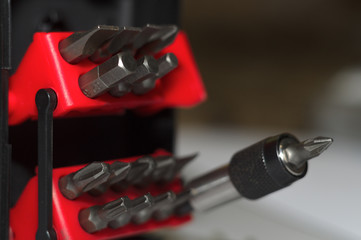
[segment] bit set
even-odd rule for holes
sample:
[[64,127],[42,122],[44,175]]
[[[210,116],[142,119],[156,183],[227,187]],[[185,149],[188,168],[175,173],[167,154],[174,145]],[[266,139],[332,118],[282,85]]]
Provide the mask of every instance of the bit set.
[[[101,64],[80,76],[79,81],[79,85],[84,95],[90,98],[95,98],[107,92],[116,97],[120,97],[130,92],[139,95],[144,94],[152,90],[155,86],[156,80],[164,76],[177,67],[178,61],[175,55],[171,53],[167,53],[157,60],[152,56],[174,41],[178,32],[178,28],[173,25],[167,26],[147,25],[143,28],[124,27],[108,26],[100,25],[95,28],[86,32],[76,32],[59,43],[59,50],[63,58],[68,62],[72,64],[77,64],[86,59]],[[132,56],[137,56],[137,60]]]
[[[99,25],[92,30],[72,33],[66,32],[36,33],[33,40],[16,72],[11,78],[9,89],[9,124],[19,124],[28,119],[36,119],[38,115],[34,101],[38,89],[51,89],[56,93],[57,101],[57,106],[54,112],[54,117],[81,117],[105,115],[124,114],[128,109],[144,115],[153,115],[164,109],[179,107],[191,107],[205,100],[206,93],[186,35],[174,25],[147,25],[142,28],[123,27]],[[37,79],[30,82],[26,79]]]
[[149,193],[131,200],[126,196],[120,198],[100,206],[95,206],[81,210],[79,214],[79,222],[83,229],[89,233],[93,233],[109,227],[115,229],[125,226],[131,222],[137,225],[143,224],[152,218],[158,221],[163,221],[170,217],[172,213],[172,205],[175,202],[176,196],[173,191],[168,191],[168,192],[154,196]]
[[86,166],[75,172],[66,175],[60,178],[59,183],[59,188],[62,193],[67,199],[74,200],[86,192],[87,192],[94,196],[98,196],[105,193],[110,188],[116,192],[124,192],[130,185],[140,189],[144,189],[153,183],[165,185],[173,181],[185,165],[195,158],[198,154],[194,154],[187,157],[178,158],[171,156],[159,156],[155,157],[149,156],[143,156],[132,162],[126,162],[116,161],[110,164],[103,162],[94,162]]

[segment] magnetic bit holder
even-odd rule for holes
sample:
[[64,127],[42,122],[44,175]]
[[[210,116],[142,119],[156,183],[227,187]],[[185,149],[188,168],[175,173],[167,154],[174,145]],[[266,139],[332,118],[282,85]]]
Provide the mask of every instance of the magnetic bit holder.
[[53,160],[53,111],[55,110],[57,103],[57,97],[55,92],[51,89],[40,89],[36,95],[36,104],[38,111],[38,229],[36,235],[36,240],[55,240],[57,239],[55,230],[53,229],[52,218],[52,182]]

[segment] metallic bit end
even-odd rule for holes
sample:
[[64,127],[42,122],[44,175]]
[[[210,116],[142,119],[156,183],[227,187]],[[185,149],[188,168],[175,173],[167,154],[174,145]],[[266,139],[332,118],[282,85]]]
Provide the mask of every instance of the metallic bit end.
[[321,154],[323,152],[333,143],[333,139],[328,137],[323,137],[319,136],[314,138],[308,139],[302,142],[304,149],[305,149],[310,152],[312,158],[317,156]]
[[[328,148],[332,143],[334,139],[327,137],[317,137],[309,139],[302,142],[295,142],[295,140],[285,139],[281,142],[280,147],[280,154],[279,156],[287,168],[291,173],[295,175],[299,175],[303,173],[305,169],[306,165],[305,165],[307,161],[318,156]],[[292,142],[286,142],[290,140]]]

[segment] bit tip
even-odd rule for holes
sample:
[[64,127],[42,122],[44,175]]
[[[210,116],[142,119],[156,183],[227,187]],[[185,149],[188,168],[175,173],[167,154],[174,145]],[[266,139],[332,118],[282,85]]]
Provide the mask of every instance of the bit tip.
[[281,148],[282,152],[281,157],[282,161],[286,164],[287,169],[288,169],[294,174],[302,174],[305,169],[305,163],[309,160],[318,156],[328,148],[332,143],[334,139],[327,137],[317,137],[311,138],[306,140],[302,142],[296,142],[296,140],[292,140],[291,142],[286,142],[291,140],[285,139],[285,142],[281,143]]
[[314,138],[308,139],[302,142],[302,144],[305,150],[306,150],[311,153],[311,157],[315,157],[319,155],[323,152],[333,143],[333,139],[328,137],[323,137],[319,136]]

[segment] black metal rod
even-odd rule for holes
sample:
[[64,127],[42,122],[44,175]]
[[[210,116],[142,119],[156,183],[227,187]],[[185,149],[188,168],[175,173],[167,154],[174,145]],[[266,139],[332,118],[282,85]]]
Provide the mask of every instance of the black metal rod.
[[55,92],[51,89],[40,89],[36,95],[36,104],[38,111],[38,229],[36,235],[36,240],[56,240],[56,234],[53,228],[52,219],[52,181],[53,159],[53,112],[57,104],[57,97]]
[[11,154],[11,145],[8,144],[8,82],[10,73],[11,65],[11,21],[10,0],[1,0],[0,5],[0,66],[1,70],[0,87],[0,159],[0,239],[9,239],[9,194]]

